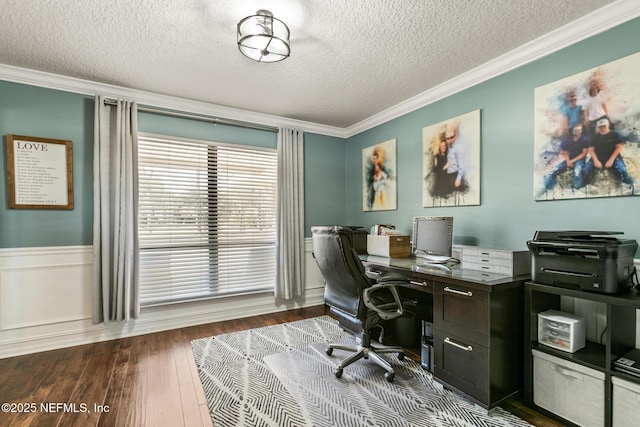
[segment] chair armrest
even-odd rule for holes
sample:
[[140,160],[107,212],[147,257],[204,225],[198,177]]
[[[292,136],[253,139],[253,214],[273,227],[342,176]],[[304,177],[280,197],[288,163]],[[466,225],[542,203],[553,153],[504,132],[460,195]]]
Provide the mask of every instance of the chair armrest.
[[390,283],[394,282],[397,285],[407,284],[408,280],[404,275],[397,273],[389,272],[385,272],[385,273],[378,275],[376,279],[377,283]]
[[[374,311],[384,320],[390,320],[402,316],[404,313],[404,309],[402,305],[401,300],[396,287],[398,285],[407,282],[397,279],[391,279],[382,283],[378,283],[368,288],[364,289],[363,294],[363,301],[366,307]],[[371,298],[371,294],[384,289],[388,289],[394,299],[396,310],[390,311],[384,310],[372,303]]]

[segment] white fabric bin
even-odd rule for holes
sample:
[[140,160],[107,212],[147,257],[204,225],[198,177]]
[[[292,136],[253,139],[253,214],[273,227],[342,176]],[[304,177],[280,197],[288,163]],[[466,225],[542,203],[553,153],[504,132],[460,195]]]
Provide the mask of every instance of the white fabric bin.
[[557,415],[582,426],[603,426],[605,422],[605,406],[604,373],[533,349],[533,399],[535,404]]
[[613,389],[613,427],[635,427],[640,426],[640,385],[632,382],[621,379],[617,377],[612,377]]

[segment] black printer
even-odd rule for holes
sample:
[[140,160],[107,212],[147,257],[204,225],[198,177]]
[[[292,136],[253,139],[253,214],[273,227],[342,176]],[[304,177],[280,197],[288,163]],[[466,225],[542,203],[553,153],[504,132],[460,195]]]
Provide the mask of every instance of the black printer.
[[618,232],[578,231],[536,231],[533,240],[526,242],[531,254],[532,280],[539,283],[574,289],[604,293],[620,293],[626,291],[629,287],[629,280],[634,271],[633,259],[639,244],[634,240],[611,237],[624,233]]

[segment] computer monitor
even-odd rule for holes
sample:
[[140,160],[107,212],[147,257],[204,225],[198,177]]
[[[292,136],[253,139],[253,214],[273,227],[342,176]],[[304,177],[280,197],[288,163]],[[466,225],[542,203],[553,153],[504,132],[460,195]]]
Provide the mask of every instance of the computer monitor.
[[421,216],[419,217],[414,217],[413,222],[411,248],[413,254],[419,258],[423,258],[426,263],[445,263],[452,257],[453,235],[453,217],[433,216]]

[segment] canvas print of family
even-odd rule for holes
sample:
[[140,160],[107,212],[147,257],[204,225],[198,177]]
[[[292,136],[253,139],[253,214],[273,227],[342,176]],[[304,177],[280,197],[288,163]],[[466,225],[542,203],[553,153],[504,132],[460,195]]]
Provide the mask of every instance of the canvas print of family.
[[396,159],[396,140],[394,139],[363,149],[363,211],[372,211],[393,210],[397,209]]
[[480,204],[480,110],[476,110],[448,120],[423,128],[423,207],[448,206],[467,206]]
[[636,195],[640,193],[640,104],[639,53],[597,67],[535,89],[534,182],[534,199],[539,200],[549,200]]

